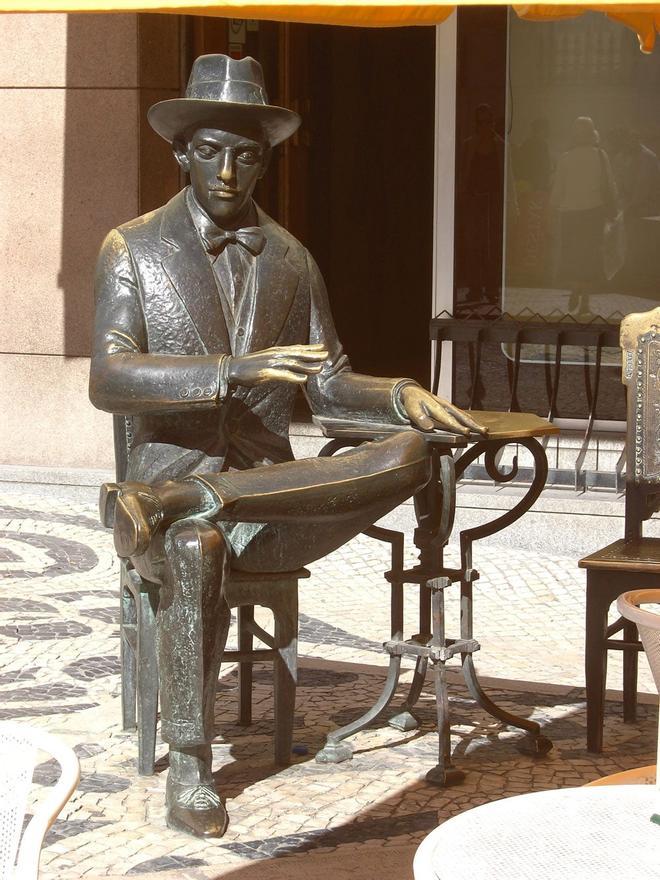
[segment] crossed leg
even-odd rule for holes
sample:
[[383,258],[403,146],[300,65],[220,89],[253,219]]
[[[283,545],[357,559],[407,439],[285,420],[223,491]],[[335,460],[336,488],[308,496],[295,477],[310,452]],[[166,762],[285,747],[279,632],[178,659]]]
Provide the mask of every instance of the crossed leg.
[[[140,508],[142,497],[162,511],[145,553],[130,557],[137,570],[146,579],[161,584],[158,618],[162,737],[170,744],[170,772],[167,785],[168,825],[198,836],[219,837],[225,832],[227,818],[211,778],[211,742],[213,738],[213,706],[218,675],[229,623],[229,611],[221,588],[231,566],[244,571],[291,571],[327,554],[369,526],[423,486],[431,476],[426,444],[415,432],[407,432],[330,459],[305,460],[235,473],[192,477],[190,482],[166,484],[164,493],[158,487],[132,483],[116,498],[127,517]],[[175,487],[183,485],[183,496],[194,488],[192,511],[176,496]],[[176,519],[163,501],[176,498]]]

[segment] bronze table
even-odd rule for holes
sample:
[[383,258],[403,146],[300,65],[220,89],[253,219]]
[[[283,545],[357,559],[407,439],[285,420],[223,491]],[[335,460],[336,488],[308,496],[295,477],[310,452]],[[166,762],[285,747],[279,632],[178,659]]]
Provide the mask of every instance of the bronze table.
[[[477,677],[472,654],[481,647],[473,636],[473,585],[480,575],[473,566],[472,549],[473,541],[495,534],[515,522],[531,508],[545,485],[548,467],[544,444],[539,440],[558,433],[558,428],[532,414],[473,411],[474,420],[490,428],[486,438],[474,434],[467,437],[440,431],[424,434],[431,447],[433,474],[429,483],[413,498],[417,523],[413,540],[419,552],[419,562],[411,568],[404,568],[403,560],[385,575],[392,589],[392,635],[383,646],[390,658],[386,682],[377,702],[361,717],[328,735],[325,747],[315,756],[319,763],[338,763],[352,758],[353,746],[346,739],[380,717],[392,701],[398,684],[403,656],[414,657],[416,664],[412,682],[403,708],[389,720],[389,725],[403,731],[413,730],[420,725],[414,710],[421,693],[430,660],[435,678],[439,746],[438,765],[427,773],[427,780],[442,786],[459,783],[466,775],[451,765],[449,705],[446,676],[446,662],[458,654],[466,684],[474,700],[491,715],[505,724],[526,731],[519,749],[536,756],[545,755],[552,747],[550,740],[544,736],[538,723],[512,714],[496,705],[483,690]],[[483,455],[486,472],[498,484],[510,482],[517,476],[517,455],[508,474],[500,469],[500,455],[508,444],[516,444],[530,451],[534,463],[533,478],[525,494],[510,510],[482,525],[460,531],[460,567],[453,569],[444,564],[444,552],[453,528],[456,502],[456,484],[471,463]],[[384,436],[393,430],[393,426],[316,419],[329,439],[320,455],[331,455],[340,449]],[[445,632],[444,591],[454,583],[460,584],[460,633],[458,638],[448,638]],[[404,637],[403,592],[405,584],[419,585],[419,632],[409,638]]]

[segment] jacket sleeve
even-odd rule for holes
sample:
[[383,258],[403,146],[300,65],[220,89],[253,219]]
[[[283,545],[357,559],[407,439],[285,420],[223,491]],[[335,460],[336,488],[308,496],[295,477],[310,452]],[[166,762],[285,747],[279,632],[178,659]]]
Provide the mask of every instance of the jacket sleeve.
[[323,343],[330,353],[321,373],[310,377],[306,384],[306,396],[313,413],[322,416],[352,420],[364,420],[390,424],[408,424],[408,420],[399,400],[399,392],[404,386],[417,383],[410,379],[394,379],[373,377],[353,372],[347,357],[338,338],[331,313],[325,284],[317,265],[311,256],[307,254],[310,284],[310,343]]
[[113,230],[104,241],[97,264],[95,287],[96,306],[94,337],[89,390],[91,402],[98,408],[112,413],[128,415],[140,413],[214,408],[227,392],[226,355],[196,355],[148,354],[147,332],[134,268],[125,240],[119,231]]

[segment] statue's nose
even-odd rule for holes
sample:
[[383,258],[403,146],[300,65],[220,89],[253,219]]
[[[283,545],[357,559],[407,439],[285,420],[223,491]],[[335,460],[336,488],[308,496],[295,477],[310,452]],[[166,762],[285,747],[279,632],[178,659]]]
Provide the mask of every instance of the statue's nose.
[[226,149],[222,154],[218,176],[223,182],[228,182],[234,177],[234,167],[233,158],[230,150]]

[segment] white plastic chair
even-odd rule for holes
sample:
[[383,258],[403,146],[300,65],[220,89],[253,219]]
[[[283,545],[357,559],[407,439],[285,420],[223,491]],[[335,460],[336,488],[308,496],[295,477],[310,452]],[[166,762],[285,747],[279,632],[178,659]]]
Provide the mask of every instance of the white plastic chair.
[[[0,880],[35,880],[38,876],[41,849],[44,837],[77,785],[80,775],[79,761],[73,750],[56,737],[41,730],[10,722],[0,722]],[[59,763],[61,770],[59,779],[36,806],[32,817],[21,835],[34,769],[39,751],[47,752]]]
[[[625,618],[632,621],[636,624],[651,670],[657,690],[660,696],[660,613],[645,609],[639,606],[652,604],[660,605],[660,589],[644,589],[627,592],[618,597],[617,602],[618,611]],[[660,718],[659,720],[658,745],[656,772],[656,787],[657,791],[653,821],[660,823],[660,778],[657,772],[657,767],[660,762]]]

